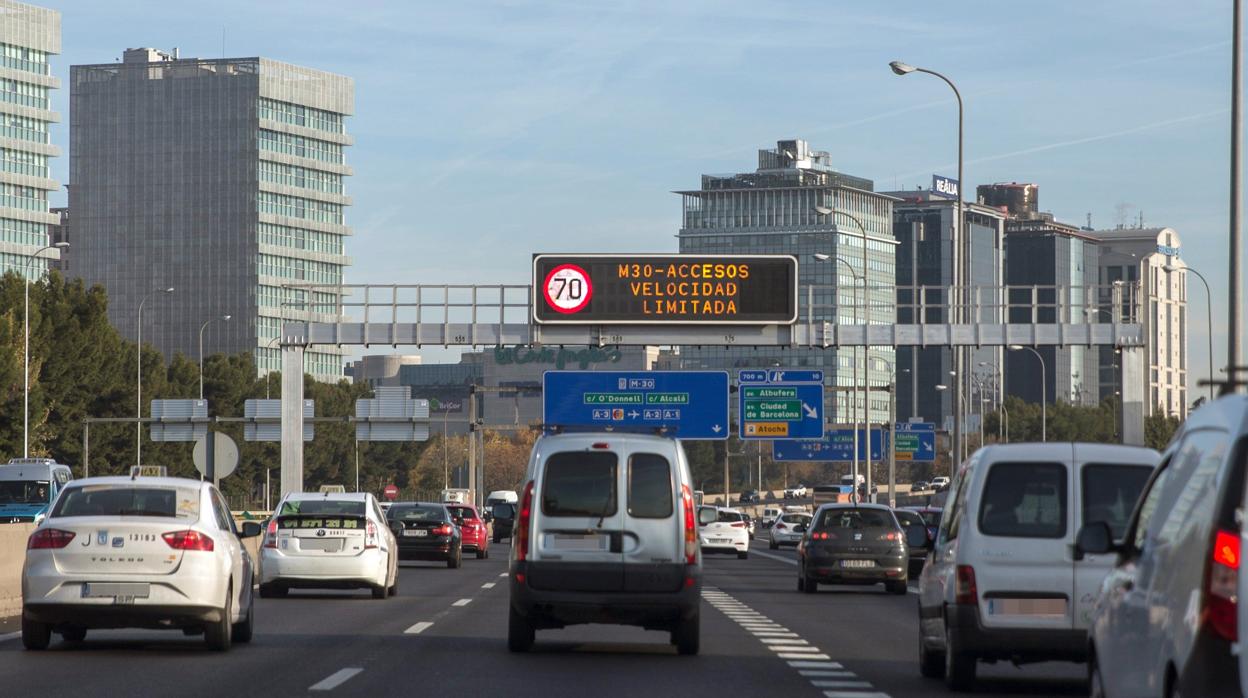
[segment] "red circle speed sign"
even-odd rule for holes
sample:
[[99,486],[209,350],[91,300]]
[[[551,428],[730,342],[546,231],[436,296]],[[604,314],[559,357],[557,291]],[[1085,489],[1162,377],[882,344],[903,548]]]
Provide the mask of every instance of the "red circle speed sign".
[[546,277],[543,289],[543,295],[548,306],[558,312],[568,314],[575,313],[585,308],[592,297],[592,285],[589,275],[582,267],[572,264],[563,264],[552,269]]
[[383,490],[383,496],[390,501],[394,501],[399,496],[399,488],[393,484],[388,484]]

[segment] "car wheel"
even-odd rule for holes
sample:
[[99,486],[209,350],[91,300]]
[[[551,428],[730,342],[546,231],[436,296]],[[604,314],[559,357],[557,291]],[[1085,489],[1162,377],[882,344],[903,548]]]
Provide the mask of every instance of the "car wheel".
[[476,552],[476,559],[483,559],[487,557],[486,549],[480,548]]
[[501,542],[501,536],[497,535],[493,535],[491,539],[493,543],[497,544]]
[[528,619],[517,612],[514,607],[509,607],[508,642],[509,651],[517,653],[526,652],[530,650],[535,641],[535,629]]
[[388,587],[383,584],[381,585],[374,585],[370,587],[371,593],[373,599],[385,599],[388,595]]
[[387,592],[389,596],[397,596],[398,591],[397,570],[396,575],[392,584],[388,587]]
[[60,631],[60,635],[65,642],[73,644],[81,643],[85,640],[87,633],[87,629],[80,626],[69,626],[64,628]]
[[797,591],[804,592],[805,588],[805,579],[803,575],[799,573],[797,580]]
[[806,574],[804,566],[802,569],[802,574],[804,578],[803,586],[803,590],[805,593],[812,594],[816,593],[818,589],[818,582]]
[[231,617],[232,613],[232,589],[227,588],[226,600],[218,621],[205,625],[205,642],[209,649],[216,651],[226,651],[231,647],[232,631]]
[[946,621],[945,634],[946,641],[945,650],[945,680],[947,685],[951,690],[960,691],[966,691],[971,689],[975,683],[977,658],[973,655],[963,652],[954,639],[947,622]]
[[922,628],[920,626],[919,635],[919,669],[922,677],[936,679],[943,678],[945,666],[943,654],[937,651],[930,650],[926,645],[923,638]]
[[232,641],[238,643],[250,643],[254,632],[254,598],[247,610],[245,617],[238,623],[233,625],[232,630]]
[[449,557],[447,561],[447,567],[451,569],[459,568],[462,563],[462,549],[456,549],[452,556]]
[[671,642],[677,649],[678,654],[688,656],[698,655],[700,645],[700,615],[696,610],[690,618],[681,619],[671,633]]
[[738,551],[737,554],[738,559],[748,559],[748,550],[746,551]]
[[898,580],[894,581],[889,581],[885,582],[885,587],[887,592],[896,595],[903,595],[907,593],[907,584],[905,580]]
[[259,590],[261,598],[284,598],[287,594],[288,589],[276,583],[263,583],[259,585]]
[[21,624],[22,641],[25,648],[29,650],[44,650],[49,646],[51,638],[51,625],[27,619],[23,616]]
[[482,551],[482,557],[486,559],[490,558],[489,557],[489,549],[487,548]]
[[769,540],[769,549],[773,550],[777,550],[780,546],[774,541],[776,540],[773,539]]
[[1105,698],[1106,694],[1104,687],[1103,678],[1095,652],[1091,652],[1089,659],[1089,692],[1090,698]]

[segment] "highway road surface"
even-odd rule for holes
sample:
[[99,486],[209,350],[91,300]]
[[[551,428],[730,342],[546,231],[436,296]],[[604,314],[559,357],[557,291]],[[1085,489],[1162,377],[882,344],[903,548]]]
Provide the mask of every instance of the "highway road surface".
[[[881,587],[822,587],[817,595],[797,593],[793,550],[768,551],[765,542],[755,541],[750,558],[706,556],[701,653],[696,657],[678,657],[666,634],[613,626],[580,626],[558,631],[540,631],[532,654],[511,654],[506,650],[507,592],[505,544],[494,546],[490,560],[467,559],[458,571],[433,563],[402,563],[398,597],[376,601],[365,592],[292,592],[288,599],[257,599],[255,639],[224,654],[205,651],[201,637],[186,637],[175,631],[92,631],[82,645],[72,646],[55,639],[48,652],[24,652],[18,633],[0,631],[0,679],[3,695],[162,696],[382,696],[401,695],[589,697],[653,698],[678,695],[705,695],[861,698],[946,695],[944,684],[918,676],[916,595],[887,595]],[[981,665],[981,696],[1086,696],[1083,665],[1053,663],[1015,667],[1009,664]]]

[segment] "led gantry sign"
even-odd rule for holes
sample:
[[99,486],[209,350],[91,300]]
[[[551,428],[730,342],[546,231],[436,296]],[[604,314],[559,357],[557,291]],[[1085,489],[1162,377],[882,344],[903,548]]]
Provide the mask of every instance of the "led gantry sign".
[[791,324],[797,320],[797,259],[786,255],[570,255],[538,254],[533,257],[533,295],[534,321],[543,324],[691,324],[754,325]]

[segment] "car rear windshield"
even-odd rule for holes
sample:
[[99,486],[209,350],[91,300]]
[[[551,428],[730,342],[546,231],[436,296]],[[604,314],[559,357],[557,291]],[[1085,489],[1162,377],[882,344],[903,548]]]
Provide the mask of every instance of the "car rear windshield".
[[801,514],[786,514],[780,517],[781,522],[795,524],[804,524],[809,522],[813,518],[809,515]]
[[286,500],[277,515],[335,515],[364,516],[366,511],[365,502],[361,500],[338,500],[325,498],[327,499],[293,500]]
[[824,510],[816,529],[831,529],[836,528],[851,529],[874,528],[884,527],[896,529],[895,521],[888,511],[876,509],[836,508]]
[[498,503],[493,506],[492,513],[495,518],[512,518],[514,515],[514,506],[509,503]]
[[638,518],[667,518],[673,514],[673,492],[670,462],[664,457],[657,454],[638,453],[631,456],[629,460],[628,511],[630,516]]
[[998,463],[991,466],[983,492],[980,509],[979,525],[982,533],[994,536],[1026,538],[1062,538],[1067,532],[1067,469],[1061,463]]
[[447,520],[447,507],[430,505],[416,506],[410,505],[406,506],[396,505],[391,507],[387,517],[391,520],[399,520],[407,522],[443,522]]
[[51,518],[87,516],[142,516],[187,519],[197,519],[199,514],[199,490],[193,488],[171,487],[100,485],[69,487],[58,500],[51,514]]
[[1084,524],[1102,521],[1109,524],[1114,540],[1120,540],[1125,534],[1127,523],[1137,501],[1153,470],[1149,465],[1089,464],[1082,469],[1083,517]]
[[550,516],[613,516],[617,511],[617,482],[618,456],[613,452],[562,452],[551,455],[546,463],[541,501],[543,514]]
[[917,512],[900,510],[893,512],[899,523],[903,526],[917,525],[926,526],[926,524]]
[[474,510],[470,507],[452,507],[448,506],[447,508],[450,512],[452,517],[461,518],[468,520],[477,518]]
[[47,504],[49,499],[50,481],[0,481],[0,504]]
[[928,511],[917,512],[927,526],[935,527],[939,527],[941,521],[942,515],[941,511],[928,510]]
[[723,511],[718,511],[717,522],[734,523],[743,521],[741,513],[737,512]]

